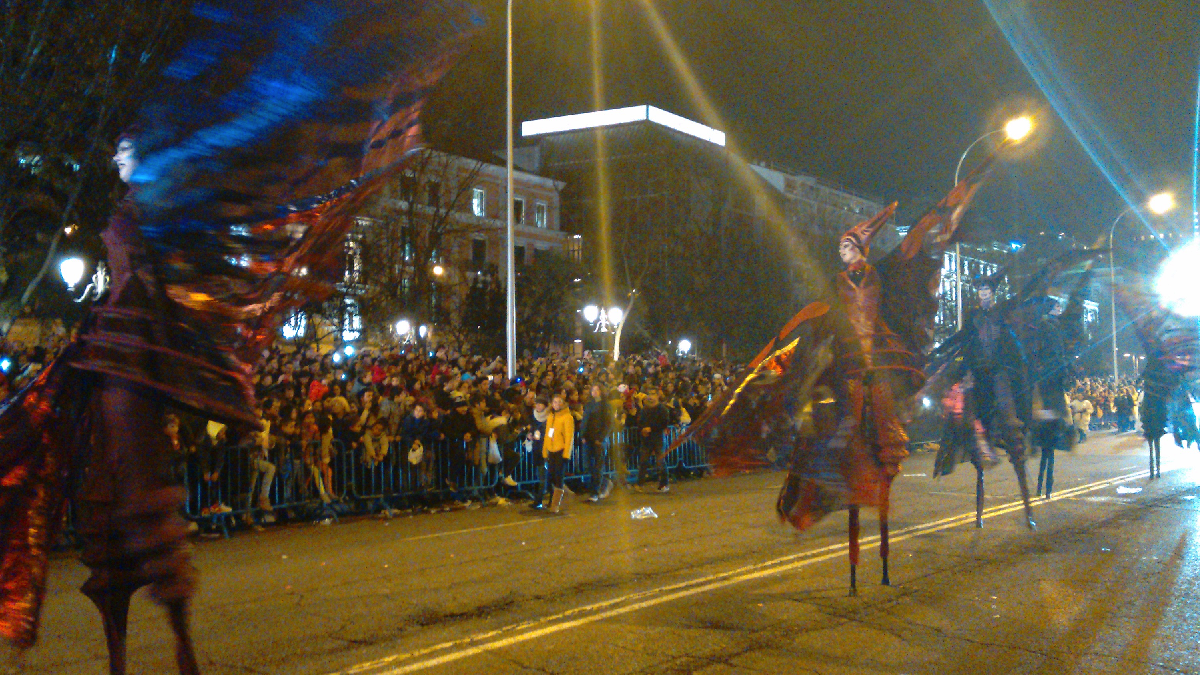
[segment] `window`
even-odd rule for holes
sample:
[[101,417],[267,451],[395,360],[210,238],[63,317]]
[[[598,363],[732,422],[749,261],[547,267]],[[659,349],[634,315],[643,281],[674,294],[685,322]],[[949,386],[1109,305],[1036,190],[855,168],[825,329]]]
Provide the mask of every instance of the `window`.
[[486,265],[487,243],[487,239],[473,239],[471,245],[471,259],[472,267],[477,270],[483,269]]
[[362,321],[358,303],[357,301],[351,298],[344,298],[341,327],[342,339],[346,342],[351,342],[359,339],[362,334]]
[[416,176],[411,173],[406,173],[401,175],[400,184],[400,200],[412,202],[416,192],[417,185]]
[[514,212],[513,221],[515,225],[524,225],[525,205],[525,199],[517,196],[514,200]]
[[361,282],[362,264],[362,247],[361,242],[355,237],[347,237],[345,244],[344,279],[344,283],[349,284],[357,284]]
[[536,227],[544,229],[548,227],[548,208],[546,203],[538,201],[535,205],[535,223]]
[[440,189],[441,185],[439,181],[432,180],[427,183],[427,205],[436,209],[441,207],[441,198]]
[[518,266],[522,266],[525,264],[526,254],[526,247],[522,245],[514,246],[514,265]]
[[471,209],[474,216],[481,217],[486,217],[486,190],[482,187],[474,187],[472,190]]

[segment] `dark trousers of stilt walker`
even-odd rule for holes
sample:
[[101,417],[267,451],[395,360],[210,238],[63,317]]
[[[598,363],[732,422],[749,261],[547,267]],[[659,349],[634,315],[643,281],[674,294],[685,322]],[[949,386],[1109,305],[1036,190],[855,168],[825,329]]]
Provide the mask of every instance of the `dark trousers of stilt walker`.
[[110,656],[110,674],[121,675],[125,672],[126,631],[130,597],[140,588],[148,585],[153,598],[165,606],[176,641],[178,670],[186,675],[199,673],[188,630],[188,608],[197,579],[186,543],[185,523],[179,514],[185,493],[171,478],[163,440],[163,407],[160,398],[121,379],[106,377],[93,396],[91,451],[80,490],[81,532],[86,541],[81,559],[93,572],[81,589],[100,609]]

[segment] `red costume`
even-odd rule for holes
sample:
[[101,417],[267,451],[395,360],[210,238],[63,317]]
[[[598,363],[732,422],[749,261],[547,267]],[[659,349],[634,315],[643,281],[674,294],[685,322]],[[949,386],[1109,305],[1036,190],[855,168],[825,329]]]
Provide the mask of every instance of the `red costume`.
[[[832,511],[849,508],[851,585],[854,589],[858,552],[858,510],[862,505],[879,509],[884,580],[887,584],[889,486],[909,452],[901,409],[924,382],[923,356],[930,343],[932,321],[937,305],[933,296],[942,267],[940,246],[950,240],[990,161],[971,174],[913,226],[899,246],[873,266],[865,260],[871,239],[893,216],[895,205],[847,232],[842,241],[860,252],[835,279],[832,297],[805,307],[751,363],[751,373],[707,410],[675,445],[691,438],[706,445],[717,473],[764,465],[767,448],[785,446],[791,450],[791,467],[777,503],[779,517],[804,530]],[[781,350],[775,347],[799,328],[801,335]],[[928,234],[935,249],[932,255],[921,252]]]

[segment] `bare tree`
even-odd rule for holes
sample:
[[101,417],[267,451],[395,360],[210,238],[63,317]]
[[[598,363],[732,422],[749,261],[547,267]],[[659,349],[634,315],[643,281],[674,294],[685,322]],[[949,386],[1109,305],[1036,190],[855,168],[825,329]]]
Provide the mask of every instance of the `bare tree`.
[[109,207],[113,178],[107,164],[108,146],[118,127],[136,111],[135,103],[153,81],[191,3],[186,0],[97,0],[83,4],[58,0],[11,0],[4,5],[0,70],[0,198],[0,325],[6,324],[32,297],[50,267],[68,225],[78,223],[85,231],[98,229]]
[[[446,322],[460,317],[469,282],[465,264],[469,257],[470,235],[488,229],[488,222],[470,212],[471,191],[484,164],[431,150],[422,150],[398,179],[381,191],[364,212],[363,223],[348,243],[346,282],[357,297],[364,325],[368,331],[384,330],[401,314],[407,314],[414,320]],[[434,265],[442,265],[442,274],[435,276]]]

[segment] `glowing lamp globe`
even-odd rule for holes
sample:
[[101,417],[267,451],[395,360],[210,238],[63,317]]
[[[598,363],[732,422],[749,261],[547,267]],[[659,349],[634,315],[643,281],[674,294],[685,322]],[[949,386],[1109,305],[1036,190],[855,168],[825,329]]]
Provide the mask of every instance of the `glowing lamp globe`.
[[1006,136],[1010,141],[1019,142],[1028,136],[1033,131],[1033,119],[1025,115],[1008,121],[1005,125],[1004,129]]
[[1172,210],[1175,206],[1175,201],[1174,197],[1171,193],[1165,192],[1153,196],[1147,203],[1147,208],[1156,215],[1163,215]]
[[84,261],[77,257],[73,257],[62,260],[60,264],[60,273],[65,283],[73,290],[83,277],[85,266]]
[[680,352],[685,355],[689,353],[693,344],[688,339],[683,339],[679,341],[678,346]]
[[615,325],[619,324],[623,321],[624,315],[623,311],[618,307],[613,307],[608,310],[608,320]]
[[430,331],[429,327],[426,325],[421,325],[418,330],[418,334],[420,338],[425,339]]
[[1200,317],[1200,240],[1194,240],[1170,255],[1161,268],[1155,282],[1155,290],[1162,305],[1176,314],[1187,317]]
[[395,329],[397,334],[402,335],[407,335],[411,330],[411,323],[408,321],[403,319],[398,321],[395,325]]
[[583,308],[583,316],[588,323],[593,323],[599,318],[599,308],[594,305],[588,305]]

